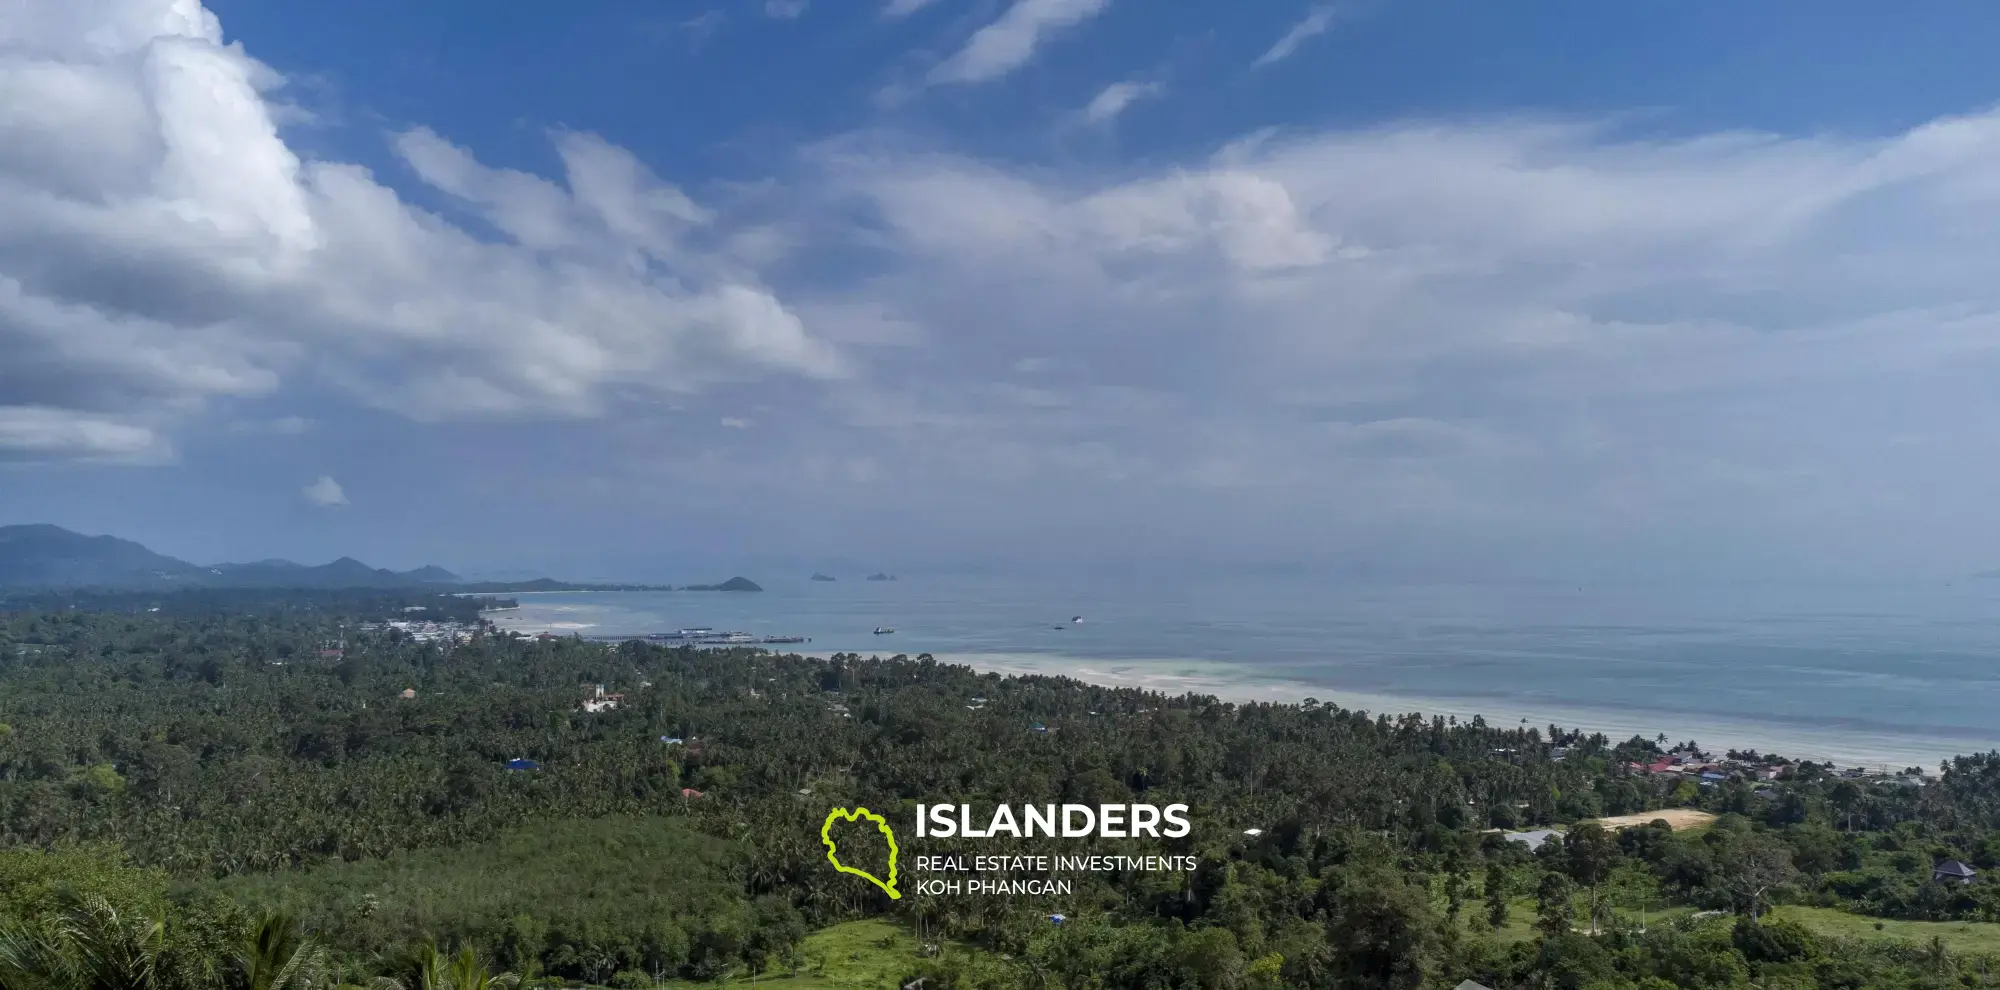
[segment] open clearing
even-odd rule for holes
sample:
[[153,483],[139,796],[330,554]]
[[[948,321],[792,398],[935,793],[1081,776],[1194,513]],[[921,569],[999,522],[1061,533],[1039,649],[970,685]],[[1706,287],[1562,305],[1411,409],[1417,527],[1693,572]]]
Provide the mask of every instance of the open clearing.
[[1871,939],[1900,939],[1922,944],[1935,935],[1953,952],[1978,954],[2000,953],[2000,923],[1908,921],[1867,917],[1832,909],[1781,904],[1764,915],[1797,922],[1823,935]]
[[1692,809],[1663,809],[1652,811],[1597,819],[1597,824],[1607,829],[1620,829],[1648,824],[1655,820],[1665,820],[1671,828],[1677,831],[1708,825],[1717,819],[1717,815],[1708,812]]

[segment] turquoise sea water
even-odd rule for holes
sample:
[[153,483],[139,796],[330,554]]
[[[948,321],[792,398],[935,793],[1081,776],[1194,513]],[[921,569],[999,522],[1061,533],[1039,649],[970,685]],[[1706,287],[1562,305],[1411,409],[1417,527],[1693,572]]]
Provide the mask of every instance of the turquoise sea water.
[[[927,653],[989,669],[1064,673],[1094,681],[1276,700],[1312,697],[1378,712],[1416,711],[1588,728],[1623,737],[1635,732],[1854,763],[1927,766],[1950,754],[2000,747],[2000,581],[1897,588],[1606,589],[1540,585],[1362,586],[1291,581],[1075,585],[908,577],[895,582],[766,580],[764,593],[566,593],[519,596],[522,609],[493,615],[505,627],[621,638],[691,626],[813,638],[801,652]],[[871,635],[876,626],[895,627],[894,635]]]

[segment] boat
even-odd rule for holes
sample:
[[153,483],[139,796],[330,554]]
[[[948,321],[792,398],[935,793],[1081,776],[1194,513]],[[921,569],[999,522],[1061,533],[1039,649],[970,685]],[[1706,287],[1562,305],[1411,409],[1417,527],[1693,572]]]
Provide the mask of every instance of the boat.
[[873,635],[885,635],[895,633],[894,628],[879,626],[873,630]]

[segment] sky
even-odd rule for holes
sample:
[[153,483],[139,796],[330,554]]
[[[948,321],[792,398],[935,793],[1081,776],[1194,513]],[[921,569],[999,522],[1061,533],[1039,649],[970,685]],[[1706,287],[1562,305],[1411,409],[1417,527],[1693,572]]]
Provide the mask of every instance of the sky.
[[2000,566],[2000,109],[2000,8],[1970,3],[1603,4],[1598,2],[1053,0],[670,0],[491,5],[449,0],[0,0],[0,519],[119,534],[196,562],[281,557],[602,579],[689,579],[832,560],[907,571],[1263,571],[1482,579],[1950,578]]

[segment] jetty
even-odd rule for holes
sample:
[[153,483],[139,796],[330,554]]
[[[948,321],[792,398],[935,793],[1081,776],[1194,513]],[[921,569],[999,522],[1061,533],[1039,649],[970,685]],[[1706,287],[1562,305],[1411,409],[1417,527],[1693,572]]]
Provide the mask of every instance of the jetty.
[[700,627],[667,632],[647,634],[644,638],[649,641],[672,643],[680,645],[763,645],[796,644],[810,642],[809,638],[800,636],[762,636],[736,631],[721,631]]

